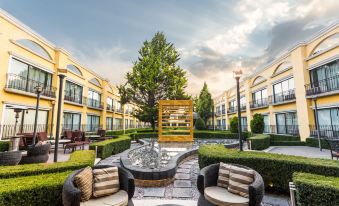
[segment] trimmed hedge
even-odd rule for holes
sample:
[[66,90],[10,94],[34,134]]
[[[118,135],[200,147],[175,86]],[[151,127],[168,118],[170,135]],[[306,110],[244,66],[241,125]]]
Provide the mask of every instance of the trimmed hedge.
[[[140,128],[138,129],[127,129],[125,130],[125,134],[129,134],[134,133],[141,132],[143,133],[152,132],[152,129],[148,128]],[[106,136],[112,136],[123,135],[124,133],[124,131],[122,130],[118,130],[114,131],[106,131]]]
[[[308,137],[310,138],[306,138],[306,145],[312,147],[316,147],[318,148],[319,146],[318,139],[313,137]],[[330,145],[328,143],[325,139],[321,138],[321,144],[323,149],[330,149]]]
[[271,142],[270,145],[273,146],[306,146],[306,142],[298,141],[274,141],[276,142]]
[[244,165],[254,169],[261,174],[265,182],[266,187],[270,186],[274,190],[288,193],[289,189],[289,184],[292,180],[292,174],[295,172],[309,172],[329,176],[335,176],[339,177],[339,166],[337,160],[329,160],[294,156],[253,151],[240,152],[232,149],[227,149],[222,145],[202,145],[199,149],[198,153],[199,155],[199,166],[202,168],[211,164],[222,162],[229,163],[234,163]]
[[271,137],[270,144],[272,146],[305,146],[306,143],[300,141],[300,136],[288,135],[270,134],[270,139]]
[[83,150],[81,151],[77,151],[73,152],[70,156],[70,160],[63,162],[59,162],[51,164],[42,163],[34,164],[28,164],[12,166],[0,166],[0,179],[17,177],[24,176],[29,176],[43,174],[51,173],[62,172],[70,170],[75,170],[89,166],[93,166],[95,159],[95,155],[94,151]]
[[301,206],[330,206],[339,205],[339,177],[327,177],[325,176],[306,173],[293,173],[293,181],[296,187],[296,194],[297,204]]
[[10,146],[10,141],[0,141],[0,152],[8,151]]
[[89,147],[90,150],[95,150],[97,146],[97,157],[101,158],[103,159],[115,154],[122,152],[125,150],[130,148],[131,142],[131,138],[127,136],[120,136],[116,138],[90,144]]
[[262,150],[267,149],[270,145],[270,136],[268,135],[263,134],[260,134],[256,135],[247,139],[250,143],[251,146],[251,150]]
[[73,171],[66,171],[61,173],[46,174],[42,174],[34,176],[19,177],[7,179],[0,179],[0,205],[12,206],[25,205],[42,205],[57,206],[62,205],[62,190],[64,182],[69,174]]

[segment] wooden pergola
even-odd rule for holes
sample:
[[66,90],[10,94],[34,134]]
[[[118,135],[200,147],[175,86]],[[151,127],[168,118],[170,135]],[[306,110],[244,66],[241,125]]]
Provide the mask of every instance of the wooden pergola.
[[159,105],[158,131],[159,142],[193,142],[193,104],[192,100],[160,100]]

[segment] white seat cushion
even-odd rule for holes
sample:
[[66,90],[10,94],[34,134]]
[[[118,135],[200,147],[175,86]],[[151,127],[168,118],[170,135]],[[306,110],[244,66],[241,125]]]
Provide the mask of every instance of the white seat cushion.
[[123,190],[119,190],[118,192],[113,194],[114,195],[105,196],[103,197],[90,199],[89,201],[85,202],[81,202],[80,206],[127,206],[128,204],[128,196],[127,192]]
[[235,194],[231,193],[226,189],[221,187],[215,186],[211,186],[213,187],[209,187],[205,188],[204,192],[204,196],[206,199],[207,200],[212,203],[219,206],[248,206],[249,200],[248,198],[245,198]]

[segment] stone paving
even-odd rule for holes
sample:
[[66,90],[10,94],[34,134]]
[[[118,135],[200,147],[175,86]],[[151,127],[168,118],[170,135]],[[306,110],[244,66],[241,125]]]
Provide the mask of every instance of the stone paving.
[[302,156],[312,158],[318,158],[331,159],[331,157],[330,150],[324,149],[321,152],[319,148],[304,146],[277,146],[273,147],[270,147],[264,151],[271,153],[274,153],[290,155]]

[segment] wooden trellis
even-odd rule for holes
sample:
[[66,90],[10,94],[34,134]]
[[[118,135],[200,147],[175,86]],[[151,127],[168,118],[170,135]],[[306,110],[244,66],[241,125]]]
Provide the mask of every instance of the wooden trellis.
[[159,105],[158,131],[159,142],[193,142],[193,104],[192,100],[160,100]]

